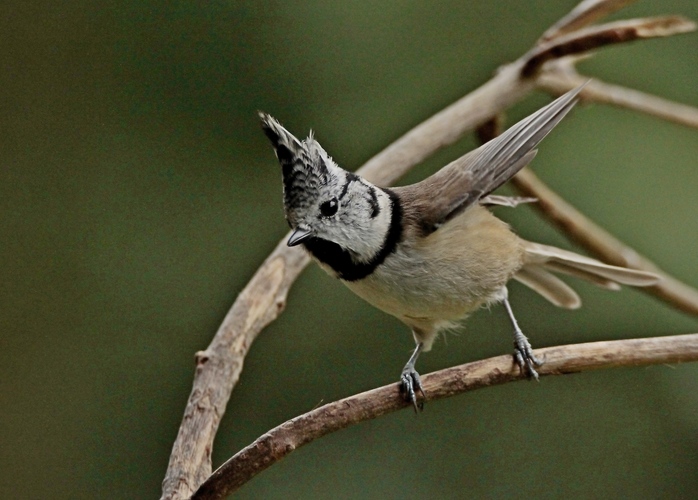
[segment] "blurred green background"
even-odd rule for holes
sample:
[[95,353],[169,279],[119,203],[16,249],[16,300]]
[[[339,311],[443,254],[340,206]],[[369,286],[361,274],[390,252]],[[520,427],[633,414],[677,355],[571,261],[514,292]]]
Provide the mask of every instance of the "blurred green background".
[[[7,2],[0,9],[0,498],[156,498],[191,386],[194,352],[205,348],[233,300],[288,227],[282,216],[280,170],[254,111],[269,111],[300,137],[313,127],[319,140],[341,165],[352,170],[416,124],[485,81],[499,65],[520,56],[548,26],[572,8],[574,1],[304,2],[135,2]],[[497,387],[430,404],[418,419],[410,409],[339,432],[302,448],[246,485],[239,498],[498,498],[518,495],[545,498],[690,498],[698,491],[698,364],[610,370]],[[625,110],[590,104],[579,108],[545,141],[533,167],[539,175],[582,211],[673,274],[696,287],[698,132]],[[214,445],[215,466],[270,428],[322,403],[395,381],[414,344],[402,324],[367,305],[313,265],[292,288],[286,313],[254,343]],[[510,300],[534,346],[695,332],[698,322],[633,289],[614,294],[575,282],[586,306],[578,312],[561,311],[514,283]],[[698,106],[698,33],[608,48],[580,66],[585,73]],[[511,351],[510,327],[500,306],[480,312],[419,360],[421,373]],[[567,247],[571,246],[528,207],[498,211],[522,236]],[[613,18],[677,13],[698,20],[696,0],[640,2]],[[413,171],[408,180],[420,179],[476,144],[468,137]],[[512,121],[550,101],[540,92],[510,112]]]

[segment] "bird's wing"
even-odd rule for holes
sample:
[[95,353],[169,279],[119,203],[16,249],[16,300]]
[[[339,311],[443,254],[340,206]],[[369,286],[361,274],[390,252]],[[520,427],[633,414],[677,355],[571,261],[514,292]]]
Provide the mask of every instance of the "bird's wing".
[[513,126],[504,133],[446,166],[436,173],[419,183],[394,189],[406,201],[405,205],[417,209],[414,213],[423,231],[428,234],[489,194],[507,181],[536,156],[535,148],[550,131],[558,124],[577,102],[579,93],[583,86],[568,92]]

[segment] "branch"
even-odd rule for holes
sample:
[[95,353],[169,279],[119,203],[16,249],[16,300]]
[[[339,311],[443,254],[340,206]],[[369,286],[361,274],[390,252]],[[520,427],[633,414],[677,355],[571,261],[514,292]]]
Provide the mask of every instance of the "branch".
[[537,198],[539,202],[532,205],[535,209],[540,211],[544,217],[560,228],[566,236],[603,261],[615,265],[653,272],[662,278],[658,285],[642,288],[641,291],[655,295],[678,309],[691,314],[698,315],[698,291],[664,272],[648,259],[623,243],[582,214],[549,188],[528,168],[524,168],[510,181],[523,195]]
[[[641,291],[652,294],[678,309],[690,314],[698,315],[698,291],[663,271],[653,262],[619,240],[589,219],[551,189],[532,172],[527,166],[511,179],[512,185],[523,195],[537,200],[533,207],[561,230],[563,234],[593,255],[605,262],[619,266],[633,268],[654,273],[661,277],[661,281],[655,286],[642,288]],[[679,123],[698,127],[698,110],[689,106],[682,105],[636,91],[588,80],[563,64],[556,64],[553,69],[549,69],[541,73],[538,83],[553,92],[561,94],[587,82],[581,97],[586,101],[607,99],[606,88],[611,87],[618,89],[616,93],[622,98],[631,92],[635,97],[632,101],[646,110],[649,106],[653,106],[651,114]],[[504,117],[497,115],[488,122],[480,126],[477,131],[480,140],[483,144],[500,134]],[[564,70],[556,69],[564,65]],[[555,87],[551,86],[551,82],[555,82]]]
[[[253,477],[280,460],[296,449],[323,436],[363,421],[372,419],[411,406],[400,394],[398,384],[394,383],[330,403],[288,421],[266,433],[220,466],[192,497],[192,500],[209,500],[220,499],[234,492]],[[560,375],[621,366],[639,366],[698,361],[698,333],[677,336],[597,342],[537,349],[534,354],[545,362],[538,370],[540,375]],[[421,378],[428,401],[436,400],[487,387],[525,379],[508,354],[433,372]]]
[[555,95],[560,95],[584,83],[589,82],[584,89],[583,100],[588,101],[608,104],[641,112],[672,122],[698,129],[698,108],[678,103],[640,91],[613,84],[606,83],[595,78],[589,81],[589,77],[577,73],[567,60],[561,60],[546,64],[536,79],[538,87]]
[[196,369],[193,386],[184,414],[184,418],[172,450],[167,474],[163,482],[163,498],[187,498],[210,475],[212,443],[233,388],[239,379],[245,355],[259,332],[283,311],[289,287],[309,260],[306,254],[298,249],[288,248],[283,241],[274,250],[238,297],[223,321],[207,350],[196,353]]
[[668,36],[690,32],[696,29],[695,23],[680,16],[667,16],[620,21],[591,27],[565,34],[537,46],[528,54],[526,63],[523,69],[523,76],[531,76],[542,67],[545,62],[574,54],[585,53],[600,47],[643,39]]
[[567,15],[562,18],[548,29],[539,40],[539,44],[573,31],[577,30],[586,26],[621,9],[626,6],[635,2],[637,0],[584,0],[579,4]]
[[[232,391],[239,378],[247,352],[261,330],[280,315],[284,308],[289,288],[310,260],[300,249],[286,247],[285,239],[280,242],[236,300],[207,349],[197,354],[195,377],[180,429],[173,447],[163,485],[162,499],[187,498],[212,471],[211,454],[214,438]],[[366,163],[357,173],[379,185],[389,185],[411,168],[440,149],[455,142],[461,137],[522,99],[538,85],[536,78],[546,60],[546,67],[559,56],[553,49],[555,39],[547,40],[516,61],[502,68],[491,80],[415,128]],[[568,16],[558,29],[561,38],[574,42],[574,32],[568,33],[572,28],[585,25],[626,3],[618,0],[593,1],[585,0]],[[620,41],[583,31],[587,46],[597,47]],[[525,67],[532,72],[530,77],[522,71]],[[534,55],[539,58],[535,64],[529,62]],[[596,8],[596,14],[588,14]]]

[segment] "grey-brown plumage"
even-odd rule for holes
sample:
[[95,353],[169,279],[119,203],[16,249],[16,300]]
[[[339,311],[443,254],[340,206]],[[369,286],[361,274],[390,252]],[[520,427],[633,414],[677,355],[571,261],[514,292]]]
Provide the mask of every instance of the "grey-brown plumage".
[[572,309],[581,305],[580,297],[567,284],[552,273],[560,273],[584,279],[607,289],[618,289],[619,285],[646,286],[656,283],[657,277],[653,274],[611,266],[571,252],[522,240],[484,206],[491,205],[515,206],[531,199],[504,197],[490,194],[535,158],[537,145],[576,104],[581,87],[562,96],[512,127],[500,136],[458,159],[418,184],[390,189],[377,187],[360,177],[341,169],[312,137],[300,142],[269,115],[260,114],[264,131],[273,144],[282,167],[286,218],[293,230],[289,245],[302,244],[326,272],[343,281],[352,291],[380,309],[398,318],[412,329],[417,347],[402,372],[401,386],[407,398],[417,407],[417,393],[423,391],[414,365],[419,354],[430,349],[440,330],[453,325],[484,305],[502,301],[514,328],[515,358],[521,369],[536,377],[535,365],[539,363],[515,319],[508,300],[506,283],[513,278],[526,285],[557,306]]
[[581,87],[560,97],[552,103],[519,122],[497,138],[456,160],[421,182],[396,190],[409,208],[408,218],[413,213],[420,226],[428,234],[482,199],[507,181],[534,158],[536,154],[535,148],[540,142],[564,117],[576,103]]

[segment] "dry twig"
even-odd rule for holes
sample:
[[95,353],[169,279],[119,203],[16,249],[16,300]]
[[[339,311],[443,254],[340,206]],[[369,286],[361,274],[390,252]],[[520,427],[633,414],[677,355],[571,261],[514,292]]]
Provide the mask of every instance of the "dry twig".
[[[325,435],[366,420],[373,419],[409,406],[400,394],[398,384],[394,383],[327,404],[290,420],[269,431],[220,466],[191,498],[198,500],[211,500],[223,498],[236,490],[256,475],[280,460],[298,448]],[[604,368],[698,361],[698,333],[677,336],[598,342],[537,349],[534,353],[545,362],[538,370],[540,375],[561,375]],[[482,388],[525,379],[509,355],[504,355],[449,368],[423,376],[422,381],[428,400],[436,400]]]
[[[537,199],[533,207],[562,231],[566,236],[593,255],[610,264],[653,272],[663,279],[656,285],[642,290],[654,295],[676,308],[690,314],[698,315],[698,291],[663,271],[651,261],[626,245],[589,219],[558,195],[536,176],[530,168],[525,167],[511,181],[515,188],[525,196]],[[583,95],[585,101],[606,102],[643,111],[680,124],[698,127],[698,109],[678,104],[640,92],[606,84],[597,80],[591,81],[575,72],[566,61],[559,61],[554,70],[549,68],[540,75],[537,83],[553,93],[561,94],[586,83]],[[476,129],[481,143],[489,141],[501,132],[503,118],[500,114]]]
[[[299,249],[286,247],[284,238],[266,260],[236,300],[206,351],[197,353],[197,363],[193,386],[178,435],[173,447],[163,486],[162,499],[188,498],[211,472],[211,452],[214,438],[232,390],[241,373],[244,359],[250,346],[262,329],[282,313],[289,288],[308,262],[308,257]],[[668,25],[672,33],[684,32],[689,29],[681,18],[658,18],[654,32],[650,27],[653,20],[640,20],[647,24],[641,36],[628,35],[638,25],[621,27],[622,36],[608,36],[609,24],[602,30],[579,30],[584,26],[630,2],[615,0],[585,0],[571,13],[549,30],[534,49],[515,62],[504,67],[488,82],[410,131],[364,165],[358,173],[379,185],[389,185],[411,168],[441,148],[456,141],[467,132],[486,122],[520,100],[538,86],[538,78],[549,77],[548,69],[559,56],[641,37],[666,36],[667,19],[673,19]],[[437,378],[425,378],[425,387],[431,398],[441,394],[444,389],[436,385]],[[505,372],[511,364],[511,357],[502,357],[500,363],[507,363]],[[547,370],[554,366],[548,358]]]
[[534,74],[548,61],[572,55],[585,53],[597,48],[618,43],[622,43],[649,38],[664,37],[694,31],[696,27],[695,23],[680,16],[659,17],[627,20],[590,27],[562,35],[557,38],[547,40],[542,44],[535,47],[528,53],[522,72],[523,76],[530,76]]
[[602,103],[625,108],[655,116],[667,121],[694,128],[698,128],[698,108],[678,103],[633,89],[607,83],[594,79],[590,81],[588,77],[581,75],[574,70],[569,59],[563,59],[546,64],[536,79],[537,86],[541,89],[556,95],[560,95],[584,83],[589,82],[584,90],[583,99],[588,102]]
[[601,260],[615,265],[649,271],[661,276],[661,281],[656,285],[643,289],[644,292],[653,294],[680,310],[698,316],[698,291],[673,277],[660,269],[651,261],[623,243],[582,214],[550,189],[528,168],[524,168],[510,181],[523,195],[537,198],[538,202],[531,205],[562,230],[564,234]]
[[541,37],[538,42],[539,46],[542,43],[570,32],[578,30],[621,9],[626,6],[636,2],[636,0],[584,0],[565,16],[551,26]]

